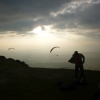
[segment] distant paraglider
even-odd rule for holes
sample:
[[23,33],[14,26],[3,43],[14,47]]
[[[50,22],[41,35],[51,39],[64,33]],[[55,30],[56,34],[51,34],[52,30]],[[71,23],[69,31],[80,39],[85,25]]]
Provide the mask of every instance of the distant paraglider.
[[[15,48],[10,48],[7,50],[11,50],[11,49],[15,50]],[[12,53],[13,53],[13,52],[12,51]]]
[[[57,46],[53,47],[50,51],[50,53],[51,53],[53,49],[57,48],[61,48]],[[58,56],[58,55],[57,54],[57,56]]]
[[7,50],[14,49],[15,51],[15,48],[10,48]]

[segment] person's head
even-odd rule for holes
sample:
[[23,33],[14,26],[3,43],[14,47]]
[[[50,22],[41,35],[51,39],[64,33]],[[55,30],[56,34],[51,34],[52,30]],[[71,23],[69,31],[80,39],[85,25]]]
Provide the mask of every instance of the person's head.
[[78,54],[78,51],[75,51],[74,54]]

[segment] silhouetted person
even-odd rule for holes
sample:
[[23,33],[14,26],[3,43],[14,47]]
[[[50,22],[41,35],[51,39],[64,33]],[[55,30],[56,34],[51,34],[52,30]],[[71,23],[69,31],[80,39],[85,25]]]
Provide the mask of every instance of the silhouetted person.
[[79,53],[77,52],[79,51],[75,51],[73,55],[73,57],[75,65],[75,80],[79,79],[78,78],[78,72],[80,68],[80,76],[81,78],[85,78],[84,74],[84,70],[83,65],[85,61],[85,56],[83,54]]

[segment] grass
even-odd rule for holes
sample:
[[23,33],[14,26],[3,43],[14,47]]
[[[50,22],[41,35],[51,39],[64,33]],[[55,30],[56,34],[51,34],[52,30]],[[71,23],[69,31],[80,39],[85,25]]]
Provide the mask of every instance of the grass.
[[[9,63],[4,64],[5,61],[2,61],[2,63],[0,67],[1,71],[0,76],[0,100],[93,100],[92,97],[93,94],[97,91],[99,82],[100,82],[100,71],[95,71],[85,70],[85,75],[89,84],[84,86],[76,86],[78,87],[74,90],[70,91],[60,91],[60,86],[57,85],[58,80],[62,80],[66,86],[72,83],[74,78],[74,70],[68,69],[55,69],[37,68],[21,67],[22,65],[14,63],[15,62],[10,62],[10,64],[8,64]],[[4,71],[3,69],[4,67]],[[7,64],[7,66],[6,65]]]

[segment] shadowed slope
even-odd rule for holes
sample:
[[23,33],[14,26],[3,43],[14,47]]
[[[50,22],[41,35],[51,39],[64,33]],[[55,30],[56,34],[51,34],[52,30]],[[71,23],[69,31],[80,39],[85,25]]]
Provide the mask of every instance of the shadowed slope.
[[7,59],[3,57],[0,57],[0,65],[1,63],[0,70],[0,100],[64,100],[66,97],[66,100],[93,100],[92,97],[93,94],[97,91],[99,82],[100,82],[100,72],[98,71],[92,71],[86,70],[85,73],[89,85],[83,86],[77,86],[75,90],[71,91],[60,91],[60,86],[57,85],[57,82],[60,80],[64,83],[62,84],[67,86],[72,83],[73,83],[74,75],[74,70],[68,69],[55,69],[37,68],[31,68],[27,66],[21,64],[12,59]]
[[1,69],[4,68],[2,69],[7,68],[5,69],[14,68],[18,68],[29,67],[24,61],[16,60],[15,60],[11,58],[6,59],[4,56],[0,56],[0,67]]

